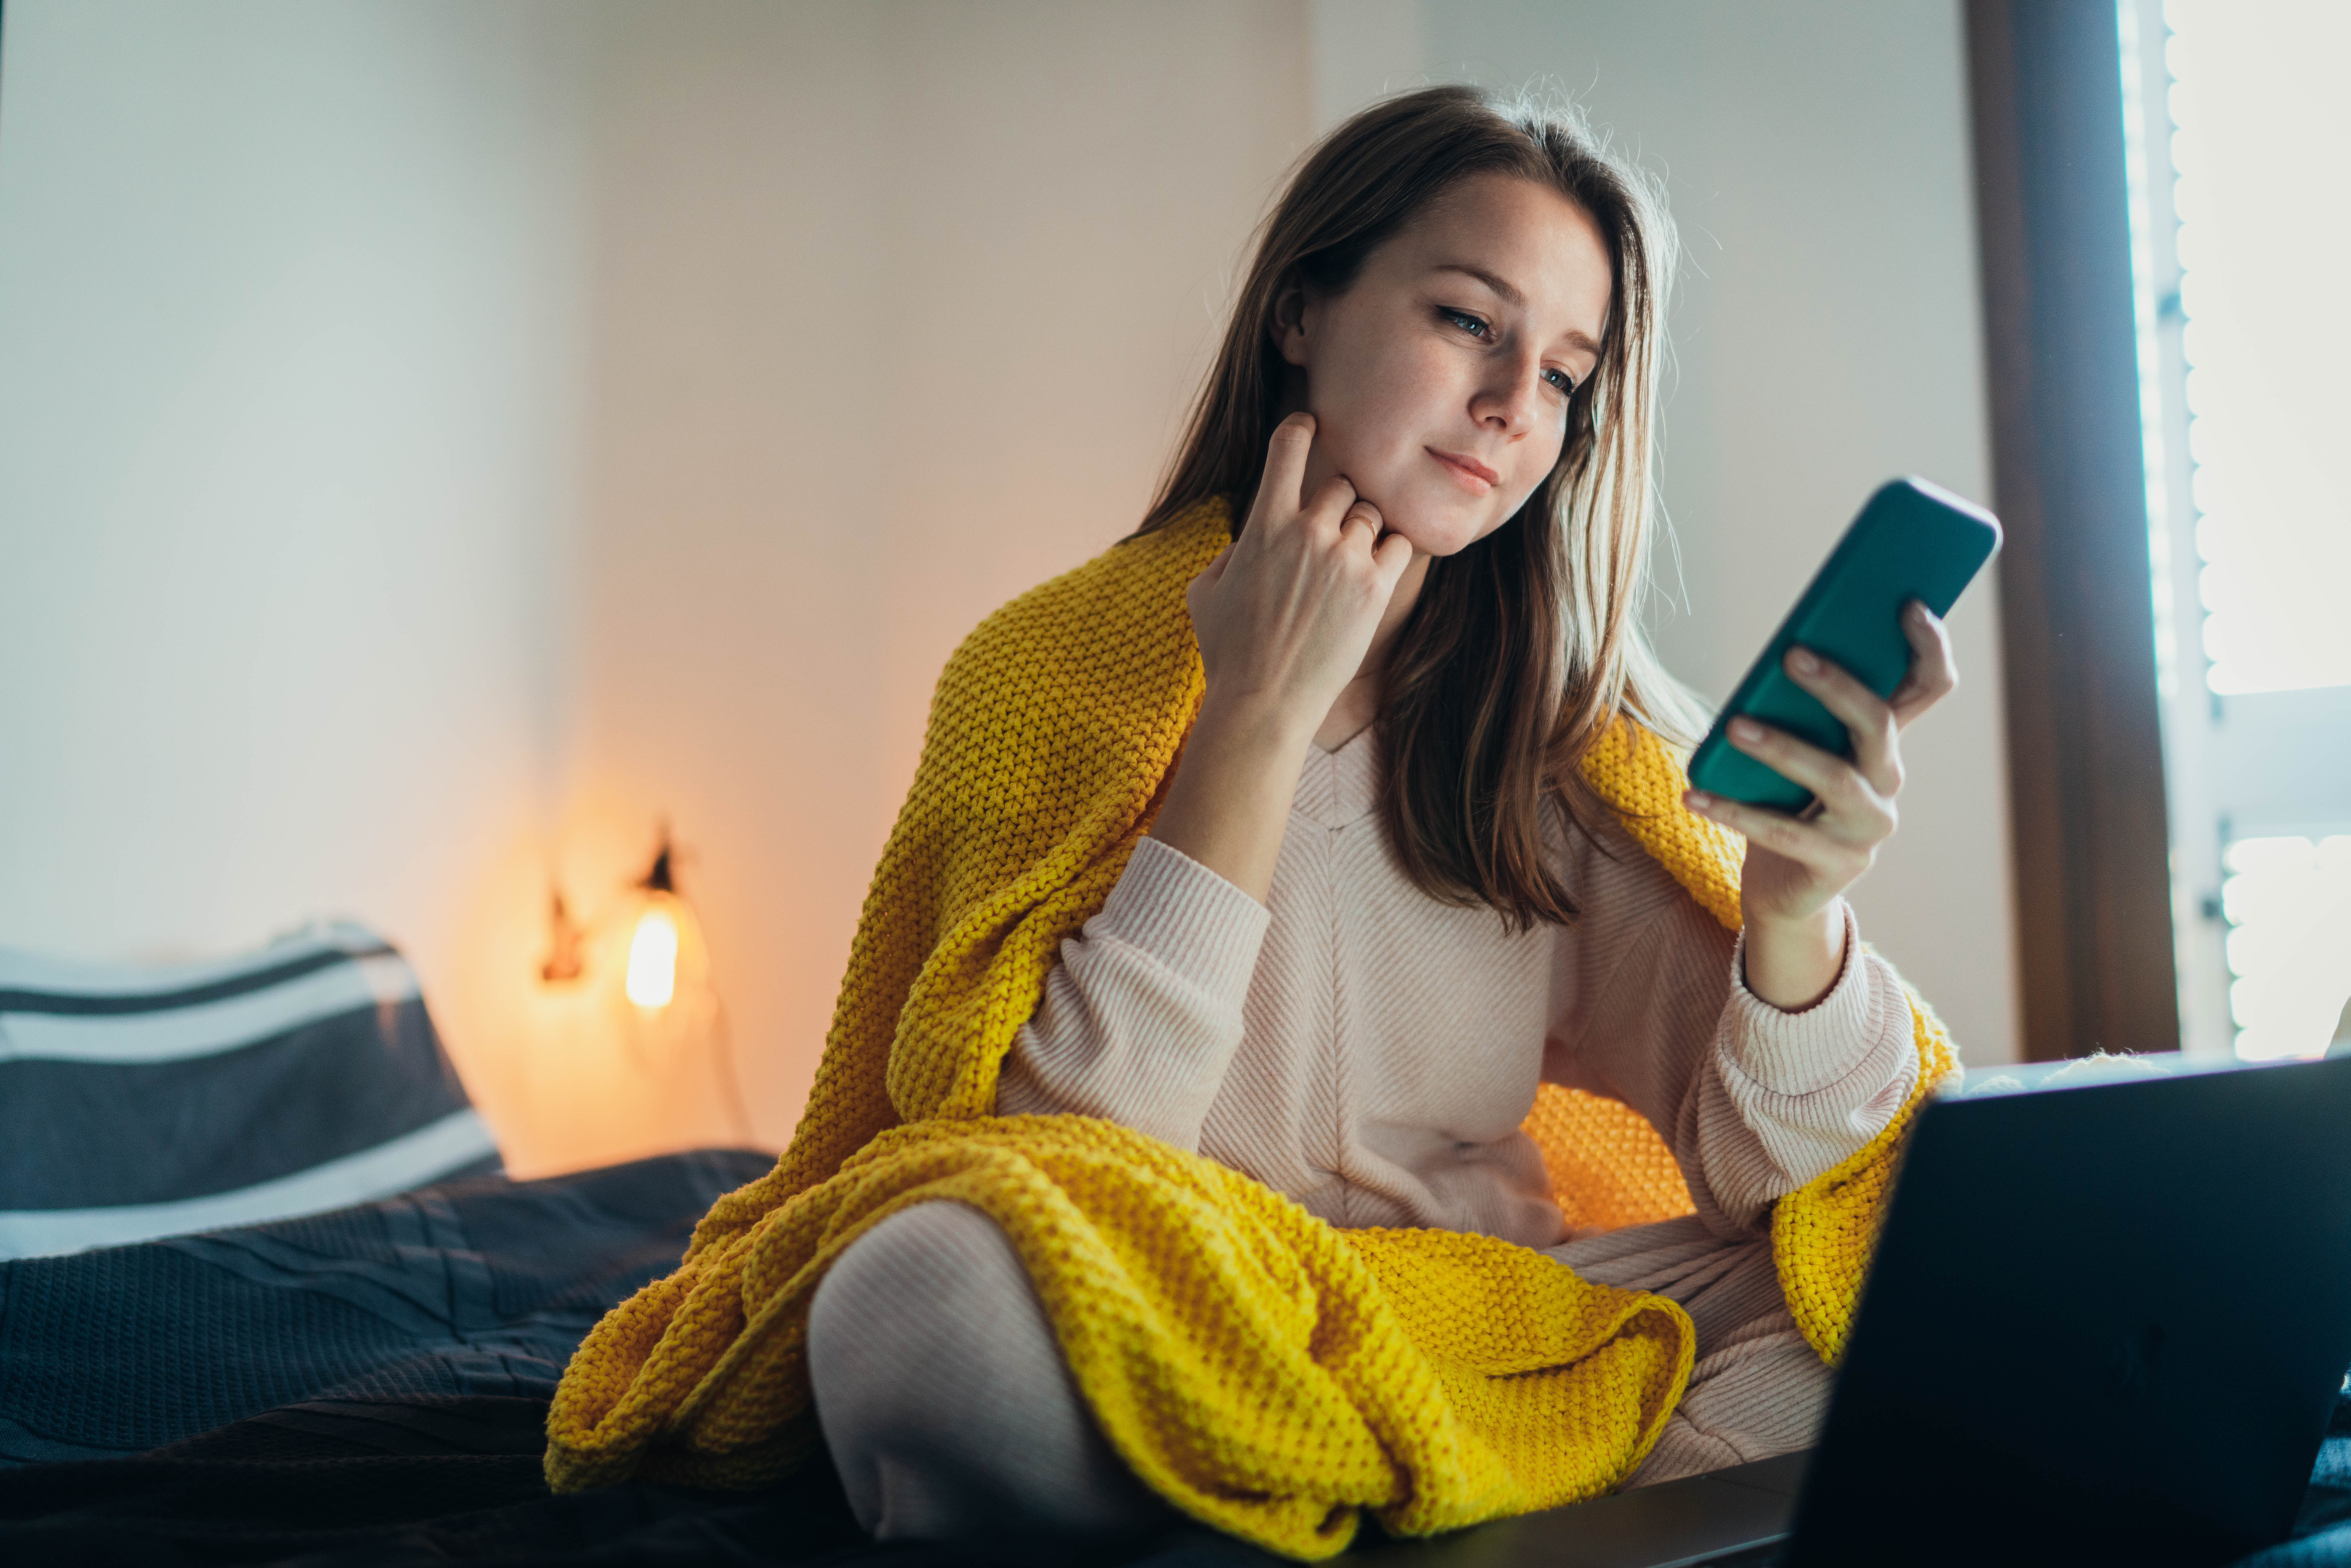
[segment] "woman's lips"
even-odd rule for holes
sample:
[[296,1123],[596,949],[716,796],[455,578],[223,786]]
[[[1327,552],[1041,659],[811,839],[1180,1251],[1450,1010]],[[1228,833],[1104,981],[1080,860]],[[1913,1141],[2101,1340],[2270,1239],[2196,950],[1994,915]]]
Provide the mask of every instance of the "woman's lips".
[[1497,471],[1466,455],[1443,451],[1426,446],[1426,450],[1474,495],[1482,496],[1489,492],[1501,476]]

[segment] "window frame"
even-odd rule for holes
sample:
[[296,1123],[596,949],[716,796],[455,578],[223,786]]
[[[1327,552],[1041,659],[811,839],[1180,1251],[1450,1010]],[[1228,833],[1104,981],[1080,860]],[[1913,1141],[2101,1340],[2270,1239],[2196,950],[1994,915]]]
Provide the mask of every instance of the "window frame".
[[2032,1061],[2115,1051],[2175,1050],[2179,1042],[2164,757],[2157,678],[2117,26],[2112,4],[1967,0],[1966,20],[1996,500],[2007,534],[2000,569],[2023,1057]]

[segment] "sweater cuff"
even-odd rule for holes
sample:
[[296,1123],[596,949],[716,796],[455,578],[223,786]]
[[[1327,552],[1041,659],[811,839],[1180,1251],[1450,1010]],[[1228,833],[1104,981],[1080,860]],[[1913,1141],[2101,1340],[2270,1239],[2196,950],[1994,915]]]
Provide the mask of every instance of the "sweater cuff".
[[1729,1053],[1733,1066],[1767,1092],[1793,1095],[1809,1094],[1836,1082],[1861,1062],[1874,1044],[1871,968],[1860,942],[1857,919],[1848,902],[1844,909],[1844,955],[1841,971],[1832,988],[1814,1004],[1798,1012],[1785,1011],[1760,998],[1749,988],[1745,977],[1745,932],[1740,934],[1732,954]]
[[1247,991],[1271,915],[1263,905],[1221,876],[1164,842],[1147,836],[1141,840],[1097,918],[1097,929],[1151,956],[1207,995],[1238,998]]

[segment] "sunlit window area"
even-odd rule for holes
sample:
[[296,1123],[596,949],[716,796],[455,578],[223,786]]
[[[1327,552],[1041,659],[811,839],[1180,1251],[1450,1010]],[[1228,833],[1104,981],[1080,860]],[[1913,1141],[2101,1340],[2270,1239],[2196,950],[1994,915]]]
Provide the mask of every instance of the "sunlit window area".
[[2351,480],[2341,461],[2351,420],[2351,297],[2340,278],[2351,245],[2351,211],[2337,196],[2351,162],[2351,100],[2335,79],[2351,49],[2351,7],[2327,0],[2119,0],[2118,17],[2158,685],[2163,732],[2182,1042],[2191,1053],[2264,1058],[2308,1053],[2308,1020],[2284,1025],[2269,998],[2279,986],[2333,985],[2338,1011],[2351,983],[2314,943],[2339,884],[2340,844],[2351,831]]
[[2351,292],[2341,287],[2345,256],[2351,253],[2351,204],[2342,201],[2345,149],[2351,144],[2351,94],[2341,89],[2341,62],[2351,56],[2351,5],[2233,0],[2169,0],[2163,9],[2179,279],[2176,299],[2161,302],[2182,315],[2188,427],[2206,678],[2211,692],[2231,695],[2351,684],[2351,487],[2340,462],[2351,420]]
[[2230,990],[2231,1012],[2237,1026],[2236,1053],[2252,1061],[2322,1055],[2344,1031],[2345,998],[2351,996],[2351,834],[2315,841],[2299,836],[2239,840],[2226,852],[2222,900],[2231,928],[2226,951],[2233,979]]

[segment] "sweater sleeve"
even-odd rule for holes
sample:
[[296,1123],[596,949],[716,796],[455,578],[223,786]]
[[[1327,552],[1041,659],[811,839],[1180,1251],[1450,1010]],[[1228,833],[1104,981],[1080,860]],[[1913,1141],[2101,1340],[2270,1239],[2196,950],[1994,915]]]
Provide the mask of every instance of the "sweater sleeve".
[[1255,899],[1175,849],[1147,836],[1142,840],[1101,912],[1065,942],[1036,1012],[1018,1035],[998,1080],[998,1113],[1075,1113],[1108,1119],[1187,1150],[1197,1151],[1201,1127],[1242,1037],[1244,1002],[1270,915]]
[[1628,842],[1618,854],[1593,856],[1583,867],[1585,920],[1561,944],[1544,1073],[1548,1080],[1624,1101],[1643,1113],[1665,1136],[1708,1228],[1726,1237],[1759,1234],[1771,1204],[1855,1154],[1898,1114],[1918,1076],[1907,1000],[1891,967],[1862,945],[1852,908],[1844,904],[1845,960],[1833,989],[1811,1008],[1789,1013],[1760,999],[1743,983],[1743,945],[1696,907],[1661,868]]
[[1744,936],[1733,954],[1726,1005],[1708,1066],[1686,1116],[1712,1194],[1727,1218],[1743,1229],[1757,1225],[1771,1204],[1848,1159],[1893,1121],[1916,1085],[1919,1071],[1908,1000],[1891,966],[1861,943],[1856,915],[1843,904],[1845,960],[1837,982],[1822,999],[1802,1011],[1786,1012],[1756,997],[1744,983]]

